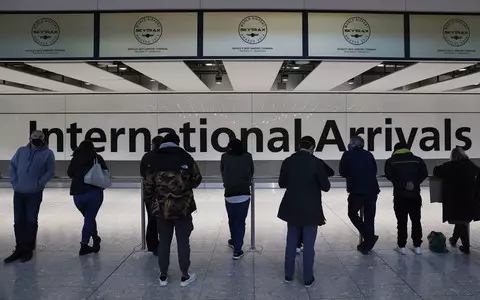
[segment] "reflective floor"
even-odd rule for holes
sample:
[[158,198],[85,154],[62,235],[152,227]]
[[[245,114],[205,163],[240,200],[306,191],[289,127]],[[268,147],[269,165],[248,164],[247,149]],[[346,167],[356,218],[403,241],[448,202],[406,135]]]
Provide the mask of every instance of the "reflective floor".
[[[327,225],[320,228],[317,241],[315,270],[317,281],[313,288],[307,289],[301,284],[301,254],[298,258],[298,270],[295,284],[287,285],[283,283],[283,268],[285,224],[275,218],[282,194],[280,190],[257,190],[256,223],[258,252],[250,252],[240,261],[233,261],[231,250],[225,245],[229,236],[221,190],[197,190],[196,197],[199,209],[194,216],[195,230],[192,236],[192,271],[198,274],[198,281],[189,287],[180,289],[180,274],[173,245],[169,287],[161,288],[156,279],[158,268],[155,257],[139,250],[140,240],[140,207],[138,190],[111,190],[107,192],[104,204],[98,218],[99,230],[103,240],[101,253],[81,258],[77,256],[82,220],[66,190],[52,189],[46,191],[41,210],[38,249],[34,260],[25,264],[0,265],[0,299],[37,300],[118,299],[130,300],[143,299],[276,299],[459,299],[480,299],[480,227],[473,224],[471,232],[474,247],[470,256],[463,255],[455,249],[444,255],[437,255],[428,251],[425,242],[423,255],[417,256],[409,251],[406,256],[400,256],[394,249],[396,245],[396,226],[389,189],[384,189],[378,202],[377,229],[380,239],[373,255],[364,256],[355,251],[358,237],[347,219],[346,195],[343,189],[332,190],[325,198]],[[13,241],[12,192],[5,189],[0,191],[0,253],[6,256],[12,249]],[[423,211],[424,236],[434,229],[450,235],[451,227],[441,223],[441,207],[437,204],[430,204],[425,201]],[[246,234],[246,243],[250,245],[250,234]]]

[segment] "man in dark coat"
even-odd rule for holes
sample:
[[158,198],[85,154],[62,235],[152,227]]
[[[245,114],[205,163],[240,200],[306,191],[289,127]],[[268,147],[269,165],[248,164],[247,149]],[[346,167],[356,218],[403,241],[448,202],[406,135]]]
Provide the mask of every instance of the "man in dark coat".
[[421,216],[422,199],[420,193],[420,185],[428,176],[428,171],[424,161],[411,152],[408,145],[404,143],[399,143],[395,145],[392,157],[387,160],[385,164],[385,174],[388,180],[392,182],[394,189],[394,208],[397,220],[397,227],[398,231],[397,240],[401,254],[406,255],[405,247],[407,242],[408,235],[407,230],[408,217],[410,217],[412,224],[412,238],[416,254],[421,254],[422,235]]
[[463,245],[459,249],[463,252],[468,254],[470,250],[469,232],[468,227],[470,222],[480,220],[480,206],[476,194],[478,185],[479,169],[468,157],[462,148],[455,148],[452,152],[450,161],[434,168],[433,175],[442,179],[443,222],[448,222],[455,225],[453,235],[449,240],[454,247],[460,238]]
[[228,151],[222,155],[220,168],[222,176],[223,183],[225,190],[224,194],[229,221],[230,237],[228,244],[234,251],[233,259],[237,260],[244,256],[244,251],[242,250],[246,226],[245,221],[247,217],[249,208],[251,191],[250,189],[252,182],[254,171],[254,165],[252,155],[246,151],[245,145],[239,139],[232,139],[228,145]]
[[[375,159],[372,154],[364,149],[364,139],[358,136],[352,138],[348,146],[349,150],[343,154],[340,162],[339,171],[340,175],[346,178],[347,184],[347,190],[349,194],[348,201],[348,215],[353,225],[357,228],[364,240],[357,248],[362,254],[367,255],[373,248],[378,239],[375,233],[374,223],[376,211],[376,203],[379,192],[380,192],[378,182],[376,177],[377,173],[377,167]],[[359,212],[363,207],[364,211],[364,220],[360,219]]]
[[306,287],[310,287],[315,281],[313,270],[314,258],[315,254],[314,247],[316,239],[318,226],[325,225],[325,219],[322,206],[322,191],[326,192],[330,190],[330,183],[326,171],[326,164],[320,159],[312,155],[315,148],[315,140],[308,136],[301,139],[299,151],[283,161],[279,179],[279,186],[286,190],[279,209],[278,218],[286,222],[288,227],[285,258],[285,280],[288,284],[293,281],[295,266],[296,249],[300,233],[303,232],[304,255],[303,260],[304,279]]
[[[152,204],[145,200],[145,207],[146,207],[148,223],[146,233],[146,239],[147,247],[148,251],[153,253],[153,255],[157,256],[158,242],[158,235],[156,218],[152,213]],[[155,159],[156,153],[163,141],[163,136],[157,136],[152,139],[151,147],[151,151],[147,152],[142,158],[140,165],[140,172],[143,179],[145,179],[148,171],[152,163]]]

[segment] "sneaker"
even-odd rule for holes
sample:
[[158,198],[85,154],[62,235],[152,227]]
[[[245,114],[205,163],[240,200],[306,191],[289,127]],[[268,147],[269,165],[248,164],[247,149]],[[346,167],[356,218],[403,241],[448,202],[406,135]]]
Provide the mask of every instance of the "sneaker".
[[230,239],[228,241],[228,247],[231,247],[229,248],[234,249],[234,246],[233,241],[234,240]]
[[245,254],[243,250],[238,251],[234,252],[233,259],[234,260],[238,260],[242,258]]
[[293,278],[285,277],[284,282],[288,284],[291,284],[293,282]]
[[32,260],[33,256],[33,251],[26,251],[23,255],[20,260],[20,262],[24,263],[29,261]]
[[401,255],[406,255],[406,248],[405,247],[401,247],[400,249],[399,247],[399,251]]
[[21,251],[17,250],[15,250],[10,256],[4,259],[4,263],[6,263],[6,264],[14,262],[22,258],[23,254]]
[[161,287],[166,287],[168,284],[168,276],[164,275],[160,275],[159,278],[159,282]]
[[314,276],[311,280],[307,281],[305,281],[305,287],[308,288],[312,287],[315,281],[315,280]]
[[415,254],[417,255],[421,255],[422,253],[421,247],[416,247],[415,250]]
[[196,281],[197,277],[198,276],[194,273],[189,273],[189,277],[188,278],[182,277],[181,280],[181,287],[186,287],[192,283]]

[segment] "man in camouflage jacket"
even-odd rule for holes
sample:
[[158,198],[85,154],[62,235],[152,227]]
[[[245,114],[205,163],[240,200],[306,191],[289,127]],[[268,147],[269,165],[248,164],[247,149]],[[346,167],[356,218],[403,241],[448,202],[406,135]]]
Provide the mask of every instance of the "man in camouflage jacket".
[[197,275],[189,273],[190,261],[190,244],[189,239],[193,229],[192,214],[196,209],[193,191],[201,183],[202,179],[198,166],[190,155],[183,149],[179,147],[180,140],[177,134],[171,133],[164,137],[162,144],[155,154],[150,156],[149,161],[145,162],[148,167],[144,182],[144,196],[146,202],[152,203],[152,212],[156,216],[159,236],[159,250],[158,255],[160,270],[160,284],[165,287],[168,282],[168,272],[170,256],[170,248],[174,230],[176,235],[180,268],[182,272],[182,286],[186,286],[195,281]]

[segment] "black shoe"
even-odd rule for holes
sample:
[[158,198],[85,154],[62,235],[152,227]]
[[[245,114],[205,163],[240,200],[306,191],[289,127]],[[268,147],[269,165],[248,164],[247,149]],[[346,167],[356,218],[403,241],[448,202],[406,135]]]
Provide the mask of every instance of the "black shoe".
[[23,257],[23,253],[21,251],[17,250],[15,250],[10,256],[4,259],[4,263],[6,263],[6,264],[14,262],[22,258]]
[[370,251],[373,249],[379,239],[379,236],[378,235],[374,235],[373,240],[371,246],[367,249]]
[[363,254],[364,255],[369,255],[369,250],[365,249],[364,245],[362,244],[361,244],[357,246],[357,250]]
[[462,246],[459,247],[459,250],[464,253],[466,254],[470,254],[470,248],[468,247],[466,247],[462,245]]
[[243,250],[239,250],[241,251],[235,251],[233,256],[233,260],[238,260],[242,258],[245,254]]
[[314,276],[311,280],[305,281],[305,287],[308,288],[312,287],[315,281],[315,277]]
[[79,256],[82,256],[96,252],[95,251],[95,249],[87,244],[85,244],[81,243],[81,247],[79,252]]
[[452,247],[456,247],[457,245],[457,241],[452,237],[448,239],[450,240],[449,241]]
[[20,260],[21,263],[24,263],[29,261],[32,260],[33,256],[33,251],[29,250],[31,251],[28,251],[24,252]]
[[151,251],[153,255],[154,256],[158,257],[158,250],[153,250],[155,251]]
[[228,241],[228,247],[232,248],[233,250],[234,248],[234,246],[233,241],[234,240],[230,239]]
[[92,237],[93,241],[93,247],[92,247],[94,251],[94,253],[98,253],[101,249],[101,244],[100,246],[102,239],[98,236],[94,236],[96,237]]

